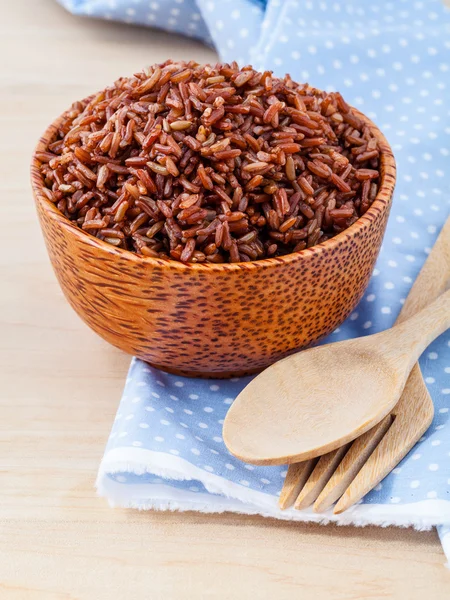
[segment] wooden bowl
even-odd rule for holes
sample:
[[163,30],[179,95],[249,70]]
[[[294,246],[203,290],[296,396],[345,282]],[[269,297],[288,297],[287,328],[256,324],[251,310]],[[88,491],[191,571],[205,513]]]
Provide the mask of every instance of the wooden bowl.
[[[390,146],[378,128],[366,117],[359,113],[374,131],[381,149],[381,185],[377,197],[366,214],[346,230],[328,241],[297,253],[252,262],[231,264],[190,264],[145,257],[115,247],[86,233],[64,217],[42,193],[43,182],[37,158],[33,156],[31,171],[32,185],[40,222],[50,259],[64,294],[79,316],[96,332],[110,343],[160,369],[186,376],[211,377],[227,377],[257,372],[285,356],[314,343],[340,325],[356,306],[366,289],[379,252],[390,209],[395,182],[395,162]],[[56,132],[61,116],[46,130],[35,151],[44,151]]]

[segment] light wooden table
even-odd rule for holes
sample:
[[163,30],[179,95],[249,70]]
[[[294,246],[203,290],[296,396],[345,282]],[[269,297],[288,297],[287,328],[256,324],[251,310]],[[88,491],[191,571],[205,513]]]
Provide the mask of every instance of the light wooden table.
[[28,164],[33,145],[47,124],[73,101],[142,66],[167,57],[212,60],[215,54],[195,42],[149,30],[74,18],[50,0],[1,0],[0,45],[0,132],[0,246],[0,377],[0,596],[1,600],[38,599],[140,600],[212,598],[259,599],[422,599],[438,600],[450,597],[450,579],[436,533],[394,529],[321,527],[230,515],[182,514],[112,510],[93,491],[95,476],[121,392],[129,358],[100,340],[75,315],[64,300],[49,265],[34,212],[29,185]]

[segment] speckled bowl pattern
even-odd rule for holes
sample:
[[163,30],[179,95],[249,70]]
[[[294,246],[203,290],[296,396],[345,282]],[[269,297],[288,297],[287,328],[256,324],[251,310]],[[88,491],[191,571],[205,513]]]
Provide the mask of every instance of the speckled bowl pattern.
[[[203,377],[229,377],[257,372],[274,362],[317,341],[340,325],[356,306],[366,289],[380,249],[390,209],[395,182],[395,161],[389,144],[373,123],[362,114],[358,113],[373,129],[381,150],[381,184],[377,197],[366,214],[346,230],[328,241],[297,253],[252,262],[231,264],[190,264],[145,257],[117,248],[84,232],[69,221],[42,194],[43,182],[37,158],[33,157],[31,171],[32,185],[38,213],[48,252],[59,283],[69,303],[88,326],[110,343],[158,368],[181,375]],[[48,127],[35,151],[44,151],[55,134],[61,117]]]

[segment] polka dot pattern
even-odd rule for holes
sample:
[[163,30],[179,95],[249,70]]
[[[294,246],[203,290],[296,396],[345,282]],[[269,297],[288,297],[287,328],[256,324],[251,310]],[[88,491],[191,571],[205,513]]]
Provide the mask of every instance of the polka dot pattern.
[[[358,307],[328,341],[375,333],[392,325],[446,218],[450,205],[449,157],[450,153],[450,44],[448,40],[450,16],[440,0],[362,3],[358,0],[334,1],[224,0],[58,0],[74,13],[151,26],[197,38],[216,47],[222,59],[274,70],[279,75],[290,72],[294,79],[305,80],[322,89],[342,89],[348,101],[362,110],[383,129],[394,150],[398,165],[398,180],[390,221],[372,280]],[[106,451],[129,449],[136,453],[154,451],[172,461],[187,461],[203,475],[193,482],[189,475],[183,480],[165,479],[166,484],[190,494],[207,494],[204,483],[218,476],[249,490],[259,491],[277,498],[286,468],[245,465],[228,454],[221,438],[223,421],[231,402],[250,379],[203,381],[166,375],[134,359]],[[382,504],[394,506],[413,502],[450,500],[450,438],[448,434],[450,401],[450,337],[446,333],[429,347],[421,359],[421,368],[437,411],[429,431],[392,474],[363,499],[363,504]],[[109,475],[119,484],[161,484],[161,479],[149,473],[139,476],[124,472]]]

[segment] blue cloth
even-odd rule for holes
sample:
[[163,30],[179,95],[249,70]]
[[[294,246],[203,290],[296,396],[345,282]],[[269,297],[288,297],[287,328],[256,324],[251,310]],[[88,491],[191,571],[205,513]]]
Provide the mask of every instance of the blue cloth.
[[[327,90],[340,89],[347,101],[361,109],[381,127],[391,144],[398,162],[398,179],[394,204],[383,246],[370,286],[355,312],[330,337],[328,342],[376,332],[392,325],[405,298],[449,212],[450,186],[450,16],[439,0],[387,2],[270,0],[266,2],[246,0],[211,1],[201,0],[59,0],[73,12],[159,27],[214,43],[222,59],[274,70],[278,75],[289,71],[293,78]],[[228,455],[221,437],[222,423],[230,403],[249,379],[218,381],[185,379],[158,372],[134,359],[110,438],[99,478],[99,489],[117,503],[138,506],[182,506],[186,497],[193,507],[198,496],[200,510],[208,510],[208,502],[227,509],[225,497],[238,499],[243,505],[254,502],[255,512],[271,514],[282,485],[285,468],[248,466]],[[427,350],[420,362],[437,413],[428,432],[396,469],[354,509],[352,518],[357,521],[423,525],[450,524],[450,443],[449,426],[450,390],[450,338],[447,332]]]

